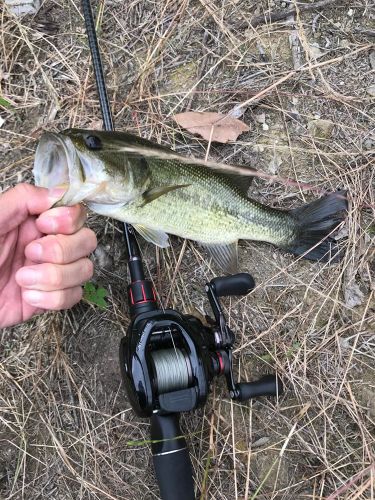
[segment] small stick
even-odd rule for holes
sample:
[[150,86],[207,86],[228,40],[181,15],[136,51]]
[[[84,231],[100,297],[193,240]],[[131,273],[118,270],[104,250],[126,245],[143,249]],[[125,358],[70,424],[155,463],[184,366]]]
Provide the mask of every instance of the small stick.
[[350,478],[345,484],[340,487],[328,497],[327,496],[327,500],[333,500],[337,498],[343,493],[344,493],[359,480],[367,473],[374,469],[375,465],[374,463],[373,463],[361,471]]
[[[294,5],[288,9],[284,11],[270,13],[270,12],[254,17],[250,22],[251,27],[256,27],[259,25],[267,23],[271,23],[279,21],[297,13],[297,9]],[[298,9],[300,12],[304,12],[313,10],[325,7],[331,4],[338,3],[334,0],[321,0],[315,3],[307,4],[302,4],[298,5]]]

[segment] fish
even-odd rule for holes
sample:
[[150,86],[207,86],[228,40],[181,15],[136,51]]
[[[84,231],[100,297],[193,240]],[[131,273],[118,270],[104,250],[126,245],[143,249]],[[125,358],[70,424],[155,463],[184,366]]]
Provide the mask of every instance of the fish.
[[168,148],[129,133],[76,129],[68,129],[58,133],[46,132],[41,136],[36,150],[33,171],[36,185],[48,188],[64,187],[66,191],[57,205],[72,205],[83,202],[96,213],[131,224],[142,237],[161,248],[169,246],[169,234],[198,242],[205,248],[223,271],[234,272],[238,267],[238,240],[253,240],[271,243],[290,253],[313,261],[338,262],[343,254],[332,234],[344,219],[348,208],[346,191],[338,190],[292,210],[284,210],[264,205],[248,197],[248,190],[252,179],[251,170],[185,157]]

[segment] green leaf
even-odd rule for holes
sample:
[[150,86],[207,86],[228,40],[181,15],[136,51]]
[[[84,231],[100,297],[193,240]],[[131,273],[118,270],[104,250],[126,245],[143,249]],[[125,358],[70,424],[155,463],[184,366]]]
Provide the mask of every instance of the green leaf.
[[103,309],[107,308],[108,305],[105,299],[107,295],[107,291],[102,287],[96,287],[94,283],[90,282],[86,282],[84,286],[84,293],[83,297],[86,301]]
[[1,106],[5,108],[11,108],[12,106],[11,102],[10,102],[6,99],[0,96],[0,106]]

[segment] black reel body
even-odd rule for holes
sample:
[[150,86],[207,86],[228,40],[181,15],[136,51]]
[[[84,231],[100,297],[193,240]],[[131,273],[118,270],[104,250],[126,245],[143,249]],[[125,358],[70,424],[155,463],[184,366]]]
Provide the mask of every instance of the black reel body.
[[207,349],[206,339],[208,332],[206,327],[196,318],[184,316],[173,310],[156,310],[136,315],[129,328],[127,337],[122,339],[120,350],[120,363],[128,395],[134,409],[139,416],[150,417],[154,412],[167,413],[176,413],[192,410],[204,404],[208,395],[209,384],[214,375],[212,357]]
[[[282,392],[282,384],[275,375],[267,375],[258,381],[249,383],[235,383],[232,368],[232,350],[235,338],[233,333],[228,326],[218,296],[235,295],[245,295],[254,288],[254,279],[248,274],[244,273],[222,278],[216,278],[206,285],[206,290],[215,318],[211,319],[212,327],[206,327],[197,317],[181,314],[174,310],[160,310],[156,308],[155,293],[150,282],[143,277],[139,272],[135,272],[136,279],[129,284],[128,293],[132,317],[127,337],[122,340],[120,350],[121,368],[129,398],[136,413],[143,417],[149,417],[157,413],[162,415],[190,411],[203,405],[207,400],[210,384],[215,376],[225,375],[228,388],[231,398],[242,401],[262,395],[276,395]],[[135,264],[140,265],[140,260],[130,265],[131,272]]]

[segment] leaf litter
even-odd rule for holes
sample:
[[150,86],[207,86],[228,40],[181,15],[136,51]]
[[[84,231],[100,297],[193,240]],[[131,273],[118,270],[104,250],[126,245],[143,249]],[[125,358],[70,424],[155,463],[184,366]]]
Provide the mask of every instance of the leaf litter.
[[236,141],[240,134],[250,131],[250,127],[242,121],[234,117],[215,112],[191,112],[186,112],[173,115],[173,119],[183,128],[196,135],[200,135],[204,139],[210,142],[217,142],[225,144],[230,141]]

